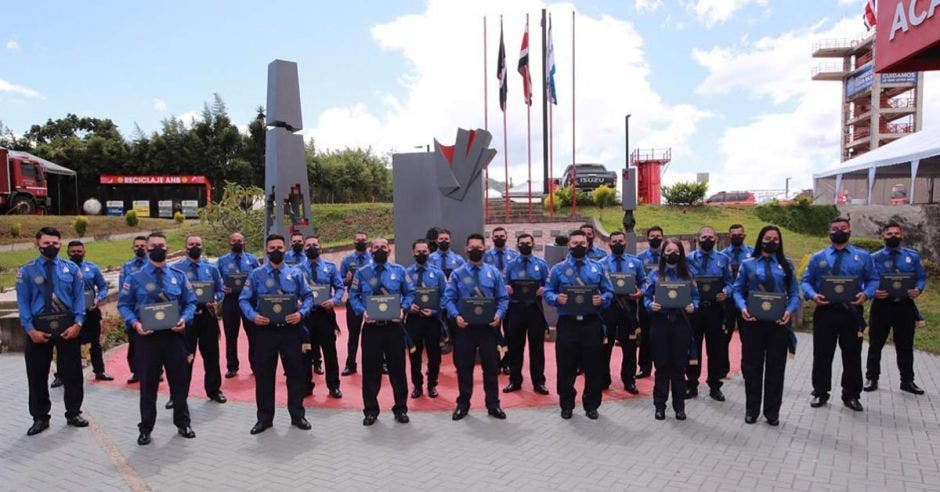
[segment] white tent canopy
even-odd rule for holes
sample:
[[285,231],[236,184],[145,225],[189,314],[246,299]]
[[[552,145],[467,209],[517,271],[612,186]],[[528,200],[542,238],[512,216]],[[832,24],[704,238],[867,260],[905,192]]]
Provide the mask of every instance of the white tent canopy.
[[71,176],[77,176],[75,171],[34,155],[27,152],[10,150],[9,153],[10,157],[33,160],[40,162],[47,173]]

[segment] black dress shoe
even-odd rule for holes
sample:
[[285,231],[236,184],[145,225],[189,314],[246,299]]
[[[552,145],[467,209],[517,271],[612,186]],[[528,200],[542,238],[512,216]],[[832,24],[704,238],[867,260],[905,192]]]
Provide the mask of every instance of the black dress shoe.
[[771,426],[778,426],[779,424],[779,417],[767,417],[767,423]]
[[870,379],[866,379],[865,383],[863,387],[863,391],[867,392],[871,392],[877,390],[878,388],[878,384],[877,380]]
[[346,376],[357,373],[357,369],[356,366],[346,366],[342,372],[341,374],[342,376]]
[[860,402],[856,397],[851,399],[843,399],[843,402],[846,407],[851,409],[854,411],[859,412],[863,411],[863,407]]
[[342,398],[343,394],[339,388],[331,388],[329,392],[330,397],[335,398],[333,399],[338,399]]
[[405,413],[399,413],[395,414],[394,419],[398,422],[404,424],[406,424],[410,422],[410,420],[409,416]]
[[586,415],[589,419],[593,420],[597,420],[599,418],[599,414],[597,410],[586,410]]
[[421,387],[415,387],[411,393],[411,398],[416,399],[416,398],[420,398],[423,394]]
[[183,427],[178,427],[178,434],[184,438],[188,439],[192,439],[196,437],[194,430],[189,426]]
[[562,409],[561,412],[561,417],[564,419],[571,419],[573,415],[573,411],[570,409]]
[[306,418],[300,417],[302,418],[292,420],[291,425],[298,428],[302,430],[309,430],[313,427]]
[[320,375],[324,374],[324,370],[321,362],[316,362],[313,369],[314,373]]
[[237,370],[229,370],[225,373],[224,377],[227,379],[229,379],[233,378],[237,376]]
[[828,396],[814,396],[810,404],[812,408],[819,408],[825,405],[828,401]]
[[629,383],[625,385],[625,391],[633,395],[635,395],[639,394],[638,388],[637,387],[635,383]]
[[720,389],[713,389],[711,390],[710,391],[709,396],[716,401],[723,402],[727,400]]
[[650,377],[651,373],[651,371],[642,370],[636,374],[635,377],[637,379],[642,379]]
[[488,411],[488,415],[497,419],[498,419],[502,420],[507,418],[506,414],[501,408],[497,407],[498,408],[489,409]]
[[49,419],[35,419],[32,425],[27,432],[27,436],[32,436],[40,433],[49,428]]
[[687,399],[696,398],[698,395],[698,388],[696,387],[690,386],[686,388],[685,394],[685,398]]
[[428,396],[431,398],[437,398],[439,395],[436,385],[434,386],[429,386],[428,389]]
[[456,408],[452,415],[452,420],[457,421],[458,421],[464,418],[468,415],[468,409],[459,407],[457,408]]
[[676,419],[682,421],[686,420],[687,417],[685,412],[683,411],[676,411],[675,415]]
[[[132,374],[131,377],[126,380],[127,385],[128,384],[134,384],[139,382],[139,379],[136,374]],[[149,440],[148,439],[148,442],[149,444]],[[149,435],[148,438],[149,439]]]
[[221,404],[223,404],[227,402],[227,398],[226,397],[222,392],[219,392],[209,397],[210,399],[211,400]]
[[174,407],[174,403],[172,399],[169,399],[165,405],[166,410],[167,409],[173,409]]
[[657,409],[656,408],[654,416],[656,420],[665,420],[665,410]]
[[745,419],[745,423],[748,424],[755,424],[757,420],[757,416],[753,415],[746,415]]
[[509,393],[513,392],[518,391],[521,389],[521,385],[512,382],[505,386],[502,390],[503,393]]
[[114,380],[113,376],[110,375],[102,372],[103,373],[96,373],[95,376],[95,380],[100,381],[112,381]]
[[74,427],[81,428],[86,427],[90,424],[88,421],[79,415],[77,416],[71,417],[67,419],[67,425]]
[[363,420],[363,425],[366,426],[371,426],[376,422],[377,418],[377,416],[373,415],[366,415]]
[[506,366],[504,366],[500,369],[503,374],[507,375],[511,374],[511,370],[510,367]]
[[50,385],[51,388],[55,388],[62,387],[64,384],[61,379],[57,376],[56,375]]
[[384,362],[383,361],[381,370],[382,374],[388,374],[389,372],[387,363]]
[[539,394],[542,395],[547,395],[549,394],[549,390],[547,388],[544,384],[536,384],[538,385],[534,385],[534,391]]
[[251,435],[255,435],[265,431],[274,424],[267,422],[261,422],[259,421],[251,428],[250,433]]
[[925,391],[919,387],[912,381],[908,382],[901,383],[900,388],[903,391],[911,393],[917,395],[924,395]]
[[137,440],[137,444],[141,446],[148,445],[151,443],[151,439],[150,432],[141,432]]

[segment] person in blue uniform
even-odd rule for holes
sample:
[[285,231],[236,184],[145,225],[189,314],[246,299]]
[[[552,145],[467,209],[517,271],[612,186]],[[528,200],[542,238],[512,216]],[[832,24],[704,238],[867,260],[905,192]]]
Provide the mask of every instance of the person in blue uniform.
[[[239,304],[243,313],[257,326],[254,341],[256,345],[255,362],[255,394],[257,410],[257,421],[250,431],[253,436],[273,426],[275,410],[275,375],[279,355],[286,375],[288,396],[287,403],[292,425],[305,431],[312,428],[305,416],[303,401],[306,383],[303,378],[302,346],[308,335],[301,323],[312,307],[312,294],[302,272],[285,264],[286,241],[282,235],[272,234],[265,238],[265,248],[268,260],[264,266],[257,268],[251,272],[239,297]],[[297,311],[285,317],[285,325],[273,325],[270,319],[257,312],[260,295],[296,295],[298,306]]]
[[505,323],[508,327],[507,333],[508,351],[507,358],[509,362],[510,372],[509,384],[503,388],[504,394],[521,390],[523,379],[522,372],[527,339],[529,350],[529,375],[535,392],[544,395],[550,394],[546,386],[545,369],[544,340],[548,331],[548,327],[543,310],[542,301],[549,272],[547,263],[533,254],[534,238],[531,234],[522,234],[517,239],[517,246],[520,256],[509,262],[505,274],[508,295],[512,296],[513,292],[511,282],[518,280],[537,280],[538,288],[529,300],[514,300],[510,298],[509,309]]
[[[582,368],[585,376],[582,403],[588,419],[596,420],[599,416],[598,409],[602,401],[604,348],[604,339],[608,336],[600,313],[609,306],[613,298],[613,290],[602,263],[587,259],[588,237],[582,231],[572,231],[568,238],[568,254],[565,261],[552,267],[545,289],[545,301],[557,309],[558,315],[556,342],[557,388],[562,418],[571,419],[576,401],[577,392],[574,387],[578,366]],[[592,287],[594,294],[589,302],[595,311],[584,314],[575,313],[570,306],[576,302],[565,293],[565,287]]]
[[289,266],[295,267],[302,264],[306,261],[304,250],[305,239],[303,234],[299,232],[292,232],[290,236],[290,251],[287,251],[285,255],[285,263]]
[[423,352],[427,352],[427,392],[429,397],[436,398],[439,394],[437,389],[441,360],[442,324],[440,318],[441,309],[446,283],[443,272],[428,263],[430,252],[428,240],[418,239],[411,245],[415,263],[407,268],[407,274],[416,288],[433,288],[437,290],[439,303],[436,307],[420,309],[416,303],[412,304],[406,319],[406,327],[416,349],[410,353],[410,370],[413,389],[410,397],[417,398],[423,396],[424,378],[422,371]]
[[[693,343],[695,353],[702,354],[703,341],[707,349],[708,373],[707,381],[710,397],[717,401],[725,401],[725,397],[721,389],[723,383],[721,379],[730,367],[728,352],[728,344],[724,329],[724,302],[731,297],[733,282],[729,258],[714,250],[717,240],[717,232],[711,227],[706,226],[700,229],[698,237],[698,249],[686,259],[694,277],[702,276],[717,277],[721,279],[721,289],[713,301],[701,300],[693,319]],[[698,385],[703,364],[688,365],[686,399],[698,397]]]
[[[741,367],[745,383],[746,400],[745,419],[746,424],[754,424],[761,413],[761,404],[763,395],[763,413],[769,425],[779,425],[779,411],[781,407],[790,330],[789,325],[797,311],[802,308],[799,287],[793,263],[785,255],[781,231],[775,226],[769,225],[761,228],[751,257],[741,262],[733,289],[733,300],[744,321],[740,331],[742,346],[742,356]],[[782,293],[787,294],[787,307],[781,319],[773,321],[759,321],[747,310],[747,300],[749,293],[754,291]]]
[[[677,420],[686,420],[685,405],[686,386],[685,374],[689,359],[689,349],[692,338],[692,327],[690,318],[695,312],[699,303],[699,297],[691,268],[688,264],[682,242],[675,238],[668,238],[663,246],[659,267],[650,273],[646,283],[644,302],[650,314],[651,332],[651,339],[655,368],[655,380],[653,394],[656,420],[664,420],[666,404],[671,390],[673,408]],[[684,309],[670,308],[663,308],[655,296],[657,284],[663,279],[667,281],[693,281],[691,288],[691,302]]]
[[597,233],[595,228],[592,224],[586,223],[581,225],[579,229],[586,237],[588,241],[588,245],[587,258],[593,261],[603,261],[607,256],[607,251],[595,244],[595,240]]
[[[508,296],[503,277],[496,268],[483,262],[485,242],[482,234],[473,233],[467,237],[466,248],[469,262],[458,267],[450,274],[445,293],[445,303],[448,317],[452,319],[455,325],[454,360],[457,368],[459,393],[452,419],[456,421],[464,418],[468,415],[473,389],[473,374],[477,352],[482,366],[486,408],[490,416],[499,419],[505,419],[507,414],[500,408],[498,383],[499,355],[496,342],[501,338],[498,330],[508,308]],[[461,300],[469,297],[485,297],[495,299],[496,311],[492,321],[487,324],[469,324],[462,316],[460,310]]]
[[632,394],[638,394],[635,379],[637,368],[637,356],[638,303],[643,297],[642,288],[646,281],[646,272],[641,259],[625,252],[626,246],[626,236],[621,230],[610,233],[610,254],[604,259],[603,264],[608,273],[626,273],[634,277],[636,288],[633,293],[626,295],[615,295],[609,307],[602,313],[608,334],[604,349],[605,361],[604,388],[609,388],[612,382],[610,371],[610,362],[615,341],[620,345],[623,355],[620,371],[620,377],[626,391]]
[[[861,360],[862,337],[865,326],[863,315],[863,304],[875,295],[879,280],[869,253],[862,249],[850,245],[851,227],[849,220],[839,217],[832,220],[829,228],[830,246],[812,255],[802,278],[801,287],[805,298],[814,302],[816,306],[813,315],[813,366],[812,371],[813,391],[812,408],[823,407],[828,402],[832,381],[832,362],[837,344],[841,349],[843,369],[842,379],[842,399],[845,406],[855,411],[864,411],[859,400],[863,386]],[[824,276],[854,277],[859,289],[853,301],[838,304],[830,302],[821,292]]]
[[[505,279],[506,273],[506,267],[509,261],[519,256],[518,252],[506,246],[508,238],[508,234],[505,228],[499,226],[494,228],[491,235],[493,247],[488,250],[484,253],[484,262],[494,266],[502,273]],[[510,374],[510,367],[509,354],[508,352],[500,359],[500,370],[505,374]],[[503,321],[503,326],[501,327],[504,337],[508,338],[508,319]]]
[[[402,324],[404,313],[410,311],[414,297],[414,288],[403,266],[388,261],[390,248],[387,239],[377,237],[371,242],[372,263],[357,271],[350,288],[350,299],[356,314],[363,317],[363,381],[362,392],[364,408],[363,426],[372,426],[377,419],[380,411],[377,397],[381,386],[383,358],[386,362],[394,397],[393,414],[398,423],[408,423],[407,406],[408,393],[405,372],[406,333]],[[399,316],[389,321],[370,320],[366,310],[369,298],[374,295],[400,295],[400,306],[390,306],[390,309],[398,309]]]
[[304,380],[307,384],[306,394],[311,394],[315,386],[313,376],[317,353],[322,351],[322,358],[325,363],[325,377],[329,395],[333,398],[341,398],[339,368],[336,347],[336,338],[339,331],[334,308],[341,303],[345,290],[339,271],[335,264],[321,257],[320,240],[318,236],[313,235],[305,237],[305,261],[299,265],[309,285],[329,285],[329,297],[313,307],[305,319],[305,325],[309,334],[310,345],[307,350],[304,365]]
[[[729,235],[730,245],[720,252],[730,259],[733,280],[735,279],[739,270],[741,263],[749,258],[753,252],[753,248],[745,243],[747,236],[744,226],[740,224],[732,224],[729,228]],[[724,303],[724,326],[725,336],[730,349],[730,344],[735,330],[739,330],[743,323],[743,319],[734,299],[730,296]],[[725,379],[730,371],[730,363],[726,366],[721,367],[721,379]]]
[[[241,287],[230,288],[224,287],[225,295],[222,302],[222,313],[223,329],[225,336],[226,358],[227,371],[224,378],[234,378],[238,373],[240,366],[238,355],[238,341],[240,328],[244,329],[247,338],[249,366],[254,374],[254,351],[253,337],[255,330],[252,321],[245,316],[239,306],[239,296],[241,292]],[[256,256],[245,251],[245,238],[240,232],[234,232],[229,236],[230,252],[217,259],[216,266],[222,276],[223,280],[231,274],[247,274],[259,267],[260,263]]]
[[[68,425],[75,427],[86,427],[89,423],[80,415],[83,398],[83,381],[81,361],[80,330],[86,316],[83,277],[76,263],[58,258],[61,245],[61,235],[55,228],[45,227],[36,232],[35,244],[40,256],[20,268],[16,276],[16,296],[21,325],[27,336],[24,352],[29,392],[29,411],[34,421],[26,433],[31,437],[49,428],[51,402],[49,396],[48,379],[52,358],[53,347],[57,350],[59,376],[64,385],[65,416]],[[57,336],[43,330],[34,323],[38,315],[60,313],[66,316],[71,315],[71,325],[51,328],[62,330]]]
[[86,315],[81,330],[81,342],[90,344],[90,357],[96,381],[112,381],[114,378],[105,372],[101,342],[101,313],[99,306],[108,296],[108,285],[98,265],[85,259],[85,250],[84,245],[81,241],[75,240],[68,243],[67,252],[70,260],[78,266],[81,272],[84,284],[84,290],[95,293],[92,297],[94,301],[92,305],[86,305]]
[[[643,302],[639,302],[638,317],[641,332],[638,344],[638,368],[637,379],[643,379],[650,376],[652,369],[652,354],[650,344],[650,317]],[[636,256],[642,261],[647,276],[653,271],[657,270],[659,266],[664,233],[663,229],[659,226],[653,226],[646,231],[646,236],[648,248]]]
[[439,229],[436,243],[437,245],[437,251],[433,253],[429,256],[429,264],[443,271],[445,277],[449,279],[450,274],[455,270],[466,263],[463,257],[451,250],[451,232],[446,229]]
[[872,255],[875,270],[878,275],[889,273],[906,273],[913,274],[915,278],[915,285],[904,297],[896,298],[880,288],[875,293],[870,312],[870,341],[867,357],[865,391],[877,391],[880,372],[881,353],[889,332],[893,331],[897,365],[900,375],[900,390],[919,395],[925,393],[914,381],[913,358],[913,342],[918,311],[914,301],[924,292],[926,281],[926,273],[917,250],[901,247],[904,235],[901,225],[890,221],[883,229],[883,238],[885,247]]
[[[157,417],[156,404],[161,367],[165,368],[173,407],[173,420],[178,430],[178,434],[185,438],[194,438],[195,434],[190,425],[190,416],[187,402],[189,375],[189,353],[183,331],[192,320],[196,309],[196,298],[184,274],[166,265],[166,259],[168,247],[166,238],[162,233],[153,232],[147,238],[148,264],[139,271],[128,276],[119,292],[118,309],[126,325],[131,327],[139,335],[137,361],[140,372],[140,405],[141,421],[138,426],[140,433],[137,442],[140,446],[150,444],[152,431]],[[179,321],[171,330],[151,331],[140,320],[141,309],[147,305],[167,302],[177,303],[180,315]]]
[[[354,236],[354,250],[343,258],[340,265],[340,273],[348,290],[357,270],[366,266],[373,260],[368,250],[368,235],[363,232],[357,232]],[[347,298],[346,307],[346,324],[348,333],[347,348],[347,356],[342,374],[344,376],[357,373],[358,368],[356,360],[359,348],[361,329],[363,320],[352,307],[351,300]]]
[[[138,236],[133,239],[132,246],[134,253],[134,257],[124,263],[120,273],[118,287],[123,286],[126,280],[131,274],[135,273],[147,265],[147,236]],[[127,382],[129,384],[133,384],[139,382],[138,371],[136,364],[137,333],[131,327],[127,326],[128,340],[127,361],[131,375]]]

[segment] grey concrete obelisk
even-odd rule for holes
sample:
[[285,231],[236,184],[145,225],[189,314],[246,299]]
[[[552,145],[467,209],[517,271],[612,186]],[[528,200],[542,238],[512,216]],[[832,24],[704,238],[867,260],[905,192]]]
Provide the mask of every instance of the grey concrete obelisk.
[[305,157],[303,136],[296,133],[303,128],[300,101],[298,72],[296,63],[282,60],[275,60],[268,65],[266,119],[265,180],[265,235],[276,234],[287,236],[294,230],[305,235],[313,233],[314,229],[311,217],[309,184]]

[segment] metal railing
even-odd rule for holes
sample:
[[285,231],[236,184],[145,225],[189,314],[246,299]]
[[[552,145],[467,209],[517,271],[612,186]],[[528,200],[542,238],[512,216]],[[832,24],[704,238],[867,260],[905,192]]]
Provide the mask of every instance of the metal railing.
[[893,108],[897,109],[914,107],[915,103],[915,99],[911,97],[906,98],[897,98],[893,99],[883,100],[881,106],[883,108]]
[[843,64],[839,63],[824,63],[815,66],[811,68],[811,76],[815,76],[821,74],[830,73],[839,74],[843,74],[847,72]]
[[851,39],[843,38],[841,39],[827,39],[821,40],[813,44],[813,51],[817,51],[823,49],[829,49],[852,48],[862,43],[863,38],[859,38]]

